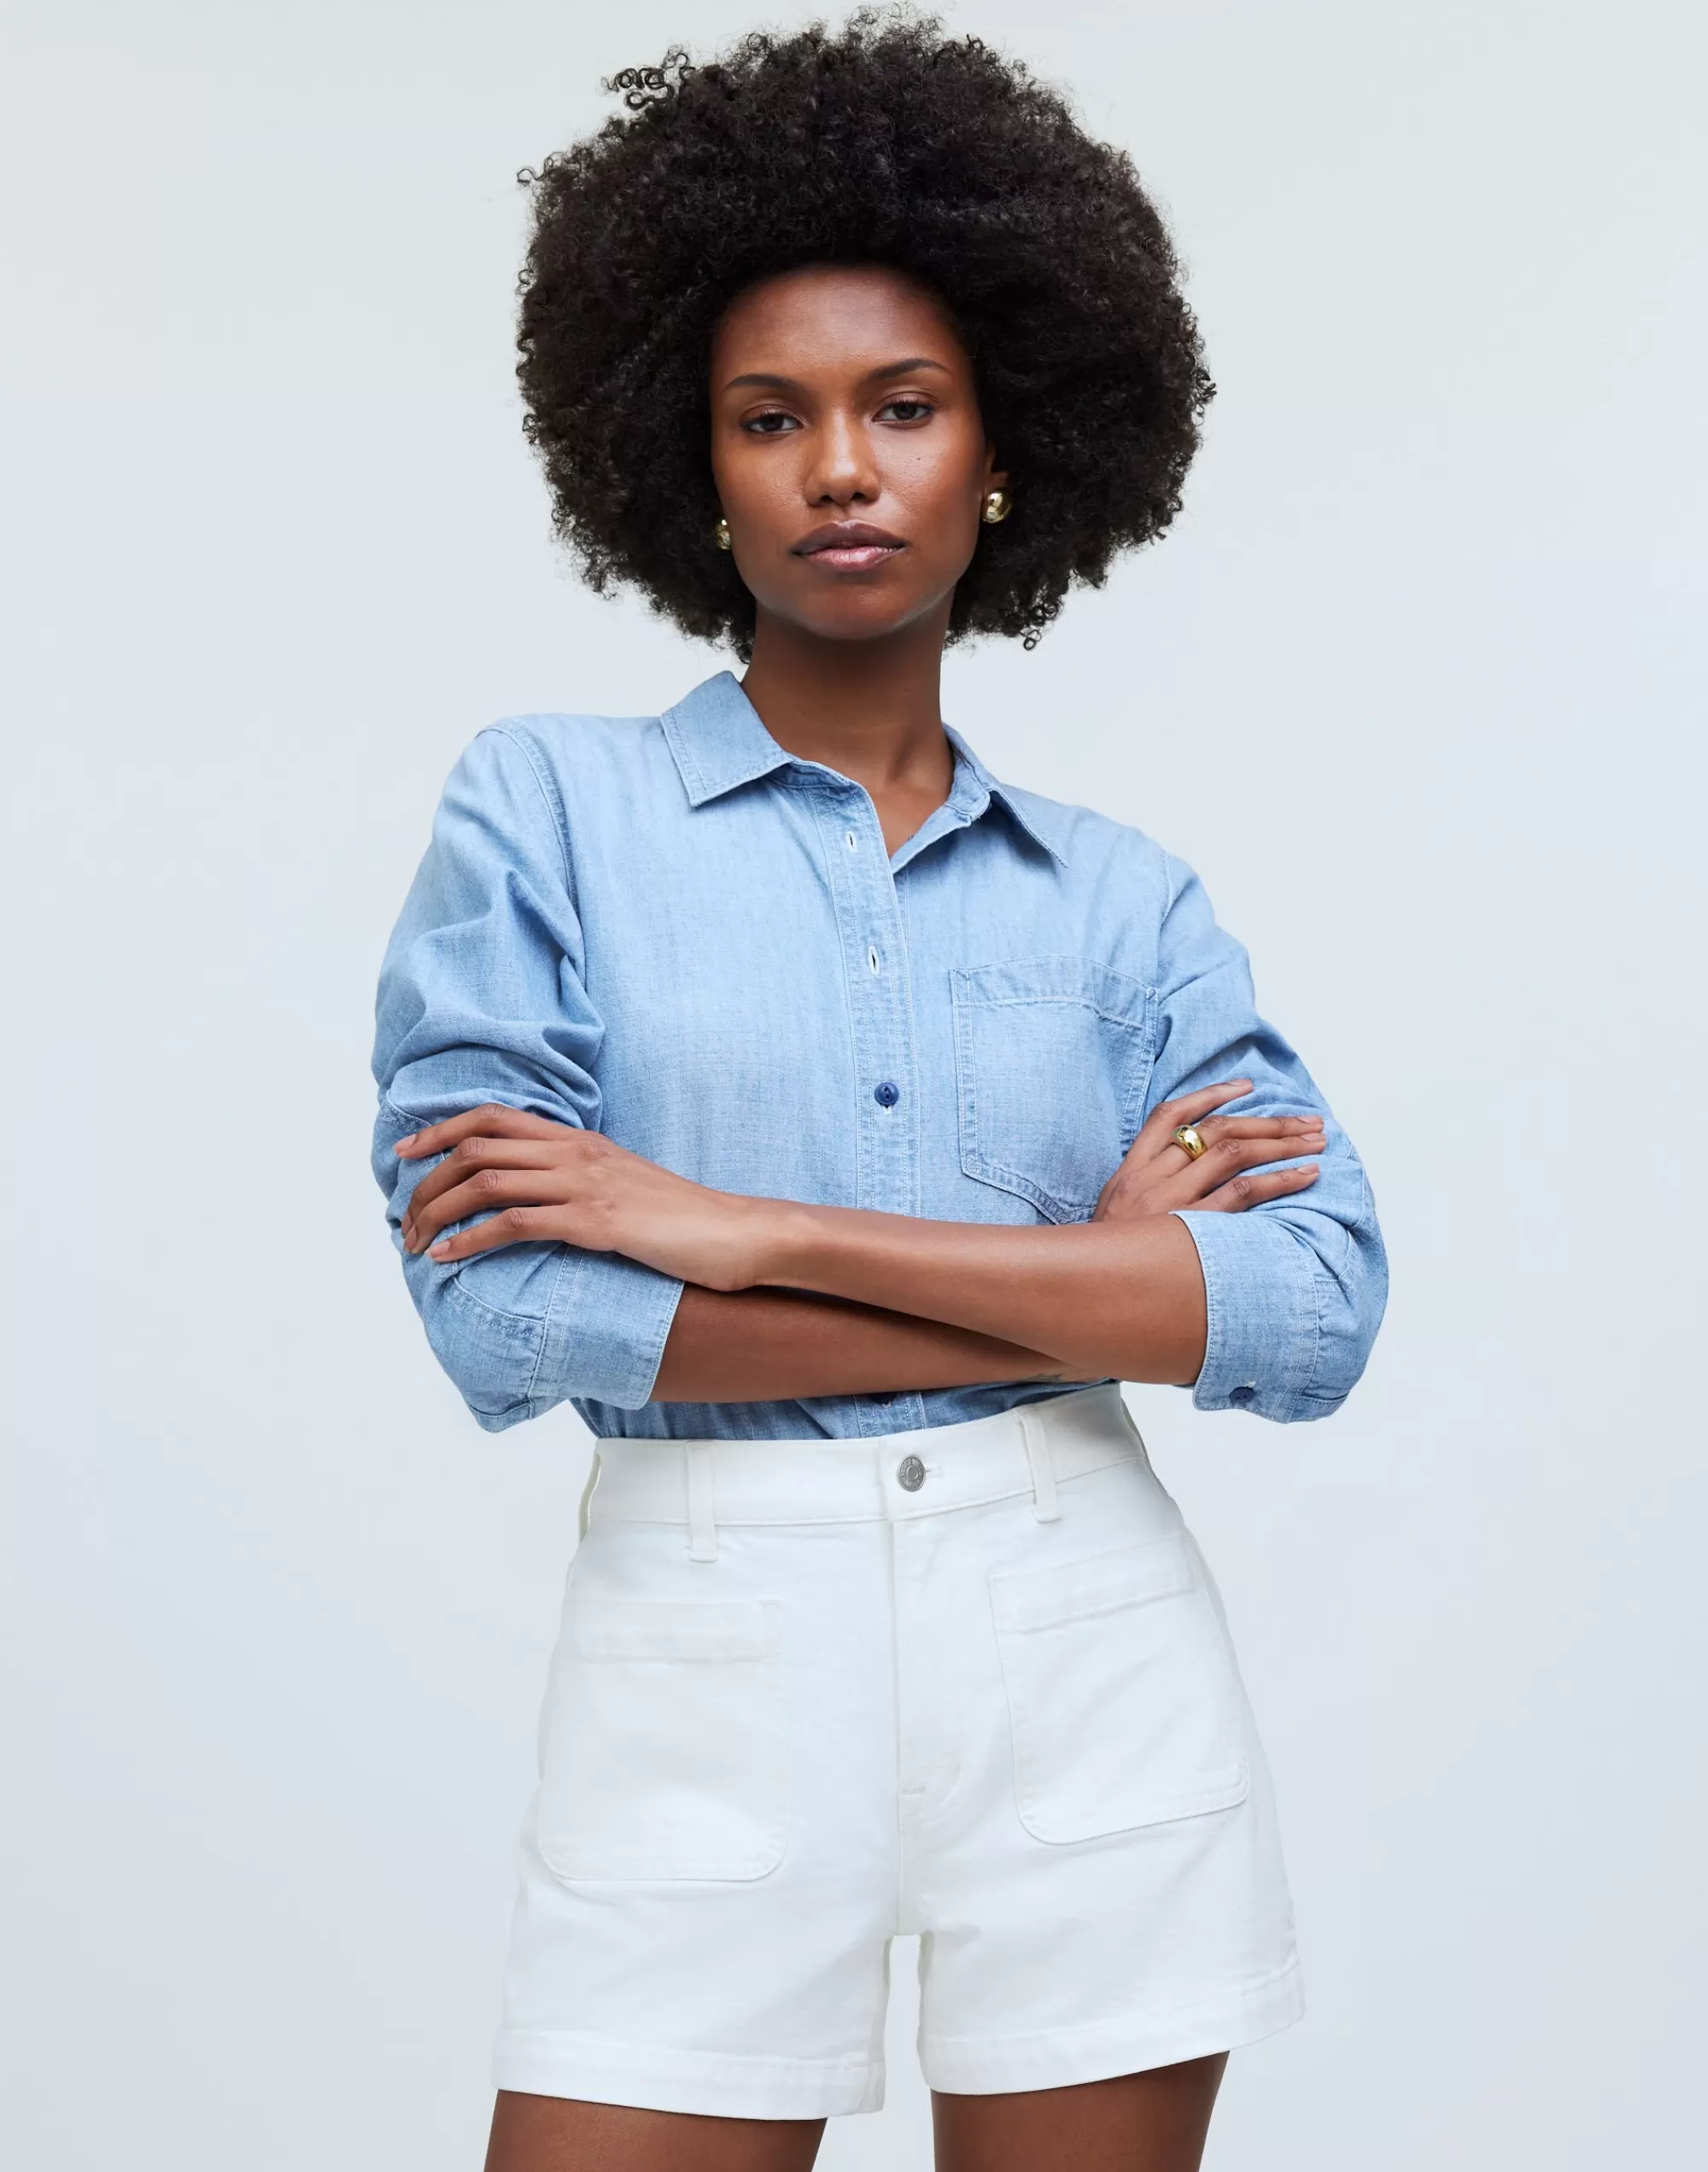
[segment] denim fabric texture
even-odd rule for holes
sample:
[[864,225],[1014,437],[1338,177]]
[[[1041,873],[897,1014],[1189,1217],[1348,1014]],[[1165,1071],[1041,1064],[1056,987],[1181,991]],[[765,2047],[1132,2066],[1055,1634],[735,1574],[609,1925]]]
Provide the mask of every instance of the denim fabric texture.
[[[1236,1215],[1184,1212],[1207,1280],[1209,1340],[1194,1401],[1288,1422],[1332,1413],[1361,1373],[1386,1299],[1385,1258],[1362,1165],[1290,1045],[1256,1013],[1245,951],[1216,924],[1197,877],[1132,827],[997,782],[956,733],[950,797],[892,857],[864,787],[776,745],[730,671],[717,672],[660,717],[538,715],[508,718],[477,735],[453,771],[381,971],[373,1069],[382,1094],[372,1153],[395,1244],[410,1192],[430,1164],[395,1159],[399,1137],[488,1100],[596,1130],[682,1175],[722,1190],[947,1220],[1028,1226],[1085,1221],[1150,1108],[1192,1087],[1242,1075],[1255,1085],[1233,1113],[1324,1113],[1328,1138],[1318,1183],[1303,1195]],[[403,1255],[404,1272],[433,1349],[481,1426],[496,1431],[570,1400],[599,1437],[853,1439],[963,1421],[1070,1388],[1009,1383],[900,1395],[713,1406],[648,1402],[681,1285],[631,1261],[555,1244],[528,1244],[450,1265]]]

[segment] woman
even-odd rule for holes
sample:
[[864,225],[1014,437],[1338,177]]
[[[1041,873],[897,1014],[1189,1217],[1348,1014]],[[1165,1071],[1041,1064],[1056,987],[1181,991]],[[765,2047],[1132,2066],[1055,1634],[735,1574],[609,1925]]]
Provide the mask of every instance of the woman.
[[1120,1379],[1191,1385],[1196,1404],[1291,1421],[1331,1413],[1360,1375],[1383,1303],[1383,1259],[1361,1168],[1294,1052],[1255,1013],[1243,951],[1216,926],[1196,877],[1134,830],[997,782],[939,714],[941,652],[962,634],[1038,636],[1068,590],[1168,524],[1211,389],[1164,232],[1124,155],[1084,136],[1058,99],[974,41],[860,16],[843,33],[749,38],[720,64],[623,77],[630,111],[536,174],[518,372],[560,527],[596,587],[626,579],[689,633],[728,642],[740,659],[656,718],[511,717],[477,737],[453,774],[383,968],[376,1162],[428,1338],[482,1426],[500,1430],[570,1399],[602,1443],[571,1572],[523,1846],[488,2169],[808,2166],[828,2116],[878,2105],[890,1938],[920,1934],[924,2064],[943,2168],[1196,2166],[1226,2052],[1290,2023],[1300,2010],[1290,1917],[1267,1781],[1210,1578],[1121,1407]]

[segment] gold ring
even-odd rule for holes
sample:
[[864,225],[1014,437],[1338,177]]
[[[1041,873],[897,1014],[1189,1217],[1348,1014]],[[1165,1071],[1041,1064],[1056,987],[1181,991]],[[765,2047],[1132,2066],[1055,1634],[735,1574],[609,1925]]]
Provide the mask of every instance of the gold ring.
[[1183,1124],[1175,1127],[1171,1135],[1172,1141],[1185,1151],[1190,1160],[1195,1162],[1207,1151],[1208,1145],[1195,1127],[1190,1124]]

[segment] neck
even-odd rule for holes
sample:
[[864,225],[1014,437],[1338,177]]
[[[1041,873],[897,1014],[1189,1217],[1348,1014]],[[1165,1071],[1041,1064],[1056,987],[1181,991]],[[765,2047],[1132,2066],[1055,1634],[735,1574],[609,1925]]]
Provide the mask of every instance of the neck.
[[925,793],[935,805],[947,794],[954,765],[940,717],[940,672],[947,607],[880,640],[829,641],[759,611],[751,663],[740,683],[769,733],[789,753],[827,765],[866,787],[876,800],[899,789]]

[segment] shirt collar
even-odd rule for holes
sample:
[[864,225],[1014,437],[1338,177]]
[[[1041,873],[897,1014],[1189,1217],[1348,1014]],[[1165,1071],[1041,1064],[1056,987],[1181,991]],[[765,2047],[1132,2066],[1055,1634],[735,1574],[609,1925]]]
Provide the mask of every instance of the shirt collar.
[[696,808],[789,762],[793,758],[771,737],[732,672],[725,669],[699,684],[663,715],[661,723],[691,804]]
[[979,802],[967,809],[967,820],[975,820],[995,799],[1021,829],[1063,865],[1067,862],[1066,842],[1070,810],[1038,795],[1018,789],[994,777],[953,727],[945,726],[945,733],[957,756],[956,778],[950,802],[953,805],[964,774],[977,788]]
[[[725,669],[699,684],[661,717],[661,723],[691,805],[697,807],[796,760],[772,738],[732,672]],[[1068,809],[1003,783],[991,775],[956,730],[945,728],[957,759],[956,775],[945,812],[964,824],[979,819],[994,799],[1025,834],[1064,864]]]

